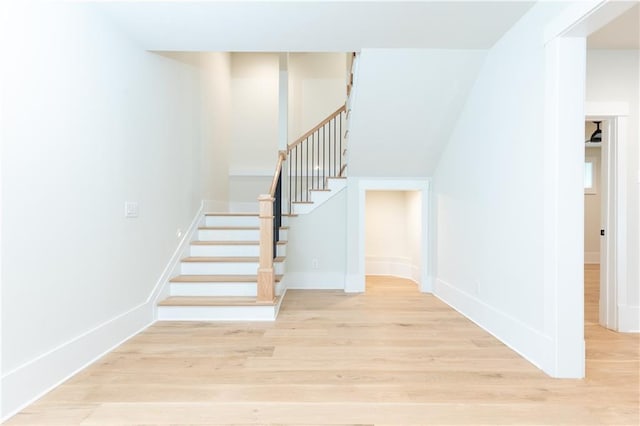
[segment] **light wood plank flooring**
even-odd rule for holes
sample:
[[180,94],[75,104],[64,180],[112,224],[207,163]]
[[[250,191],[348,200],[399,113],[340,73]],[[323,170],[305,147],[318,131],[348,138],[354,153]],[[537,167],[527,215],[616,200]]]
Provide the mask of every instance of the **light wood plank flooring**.
[[597,326],[597,269],[586,269],[586,299],[587,379],[581,380],[552,380],[495,339],[432,296],[420,294],[412,283],[394,278],[369,277],[366,294],[348,295],[340,291],[289,291],[276,323],[157,323],[53,391],[9,421],[9,425],[52,425],[285,424],[289,425],[348,424],[426,424],[469,425],[558,424],[581,425],[597,424],[639,425],[639,336],[614,333]]

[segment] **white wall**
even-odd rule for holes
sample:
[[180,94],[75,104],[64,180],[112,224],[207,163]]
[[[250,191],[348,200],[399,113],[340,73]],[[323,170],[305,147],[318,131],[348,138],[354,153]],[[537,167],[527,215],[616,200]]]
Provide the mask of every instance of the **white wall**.
[[[212,193],[211,184],[201,185],[202,152],[211,153],[212,138],[203,139],[201,112],[203,91],[201,70],[193,64],[142,50],[104,19],[78,4],[29,6],[25,3],[16,5],[0,38],[11,41],[3,52],[2,204],[2,418],[6,416],[152,321],[153,311],[149,298],[177,244],[176,229],[186,230],[198,210],[202,196]],[[124,217],[124,201],[139,202],[139,218],[133,219]]]
[[277,160],[278,146],[279,55],[275,53],[231,53],[231,143],[229,169],[229,195],[230,211],[240,211],[257,212],[257,196],[268,191]]
[[[231,58],[231,101],[232,109],[231,150],[229,170],[229,198],[231,211],[257,211],[257,196],[267,191],[270,186],[277,160],[278,146],[279,70],[279,53],[232,53]],[[288,71],[289,143],[314,126],[344,103],[346,95],[345,72],[346,54],[336,53],[297,53],[289,55]]]
[[278,102],[279,58],[277,53],[232,53],[231,58],[231,88],[232,142],[230,168],[232,175],[239,174],[251,174],[258,175],[262,173],[272,174],[277,159],[278,145]]
[[627,293],[623,299],[618,301],[622,315],[626,318],[625,322],[629,324],[630,329],[640,330],[640,183],[640,102],[640,54],[638,50],[588,50],[587,57],[587,75],[586,96],[587,102],[623,102],[628,104],[629,110],[628,125],[627,129],[628,141],[626,145],[627,175],[626,187],[627,192]]
[[346,102],[346,53],[290,53],[289,58],[289,143],[312,128]]
[[[289,218],[289,225],[285,281],[288,288],[327,289],[343,289],[346,269],[346,209],[347,191],[342,191],[308,214]],[[315,266],[317,260],[317,269]]]
[[431,176],[442,149],[448,139],[487,51],[478,50],[398,49],[362,49],[358,63],[356,96],[352,106],[353,112],[348,143],[349,175],[375,177],[387,176],[420,177]]
[[[585,193],[584,198],[585,207],[584,218],[584,237],[585,235],[584,247],[585,263],[599,264],[600,260],[600,245],[601,213],[601,204],[600,173],[601,167],[600,163],[601,159],[601,148],[585,148],[585,157],[594,159],[595,174],[597,172],[598,185],[595,193]],[[590,137],[592,131],[587,133],[587,137]]]
[[228,181],[231,140],[231,54],[222,52],[199,53],[202,72],[202,100],[203,104],[202,115],[203,140],[211,143],[204,143],[201,158],[202,181],[203,188],[202,192],[204,200],[211,200],[212,204],[209,208],[218,211],[228,211],[229,189]]
[[416,191],[374,191],[366,192],[365,258],[365,274],[370,275],[391,275],[411,279],[420,282],[420,260],[421,249],[420,244],[421,224],[420,193]]
[[489,52],[437,166],[434,182],[437,222],[436,294],[547,372],[554,372],[552,356],[555,346],[552,322],[546,320],[544,258],[545,213],[542,186],[545,171],[544,142],[545,132],[545,71],[546,63],[543,33],[547,23],[564,5],[545,3],[535,5]]

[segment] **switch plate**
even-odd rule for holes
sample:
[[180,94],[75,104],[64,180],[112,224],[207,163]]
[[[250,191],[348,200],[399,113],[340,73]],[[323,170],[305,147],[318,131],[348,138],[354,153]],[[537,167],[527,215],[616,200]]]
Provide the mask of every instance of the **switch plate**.
[[130,218],[137,218],[139,214],[139,207],[137,202],[125,202],[125,217]]

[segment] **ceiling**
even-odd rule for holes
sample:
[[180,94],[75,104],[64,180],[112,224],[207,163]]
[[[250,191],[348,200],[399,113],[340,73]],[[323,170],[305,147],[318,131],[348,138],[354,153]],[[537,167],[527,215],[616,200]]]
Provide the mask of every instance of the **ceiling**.
[[358,51],[364,48],[398,48],[485,49],[491,47],[535,3],[531,1],[335,1],[303,0],[283,1],[183,1],[99,2],[89,5],[111,16],[116,24],[148,50],[211,51],[298,51]]
[[587,37],[587,44],[589,49],[640,49],[640,3],[638,3],[600,29]]

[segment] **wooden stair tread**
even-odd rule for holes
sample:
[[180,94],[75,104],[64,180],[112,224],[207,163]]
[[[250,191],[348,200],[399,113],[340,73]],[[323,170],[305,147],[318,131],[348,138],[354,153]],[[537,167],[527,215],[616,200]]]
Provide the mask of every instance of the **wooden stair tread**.
[[[252,262],[259,262],[259,257],[200,257],[192,256],[181,259],[182,262],[190,262],[194,263],[203,262],[209,262],[213,263],[220,262],[249,263]],[[273,262],[280,262],[284,261],[284,257],[279,257],[274,258]]]
[[293,204],[314,204],[314,202],[312,201],[294,201]]
[[255,297],[235,296],[215,297],[217,296],[171,296],[158,303],[158,306],[172,306],[181,307],[192,306],[205,307],[209,306],[213,307],[220,306],[272,306],[277,303],[278,297],[277,297],[271,302],[258,302]]
[[308,191],[313,192],[331,192],[331,189],[311,189]]
[[[200,227],[197,229],[202,230],[257,230],[261,229],[259,227],[249,226],[250,227],[244,226],[203,226],[205,227]],[[283,230],[287,230],[289,226],[281,226],[280,229]]]
[[260,215],[257,213],[227,213],[219,212],[221,213],[215,212],[208,212],[203,214],[205,215],[203,216],[208,216],[229,217],[235,217],[233,216],[242,217],[257,217]]
[[[204,241],[197,240],[199,241],[192,241],[191,244],[194,245],[248,245],[252,245],[256,246],[259,245],[259,241]],[[288,242],[282,240],[277,243],[279,245],[284,245]]]
[[[185,283],[205,283],[216,282],[253,283],[257,283],[257,275],[179,275],[170,279],[170,282]],[[275,275],[275,281],[278,282],[282,279],[282,275]]]

